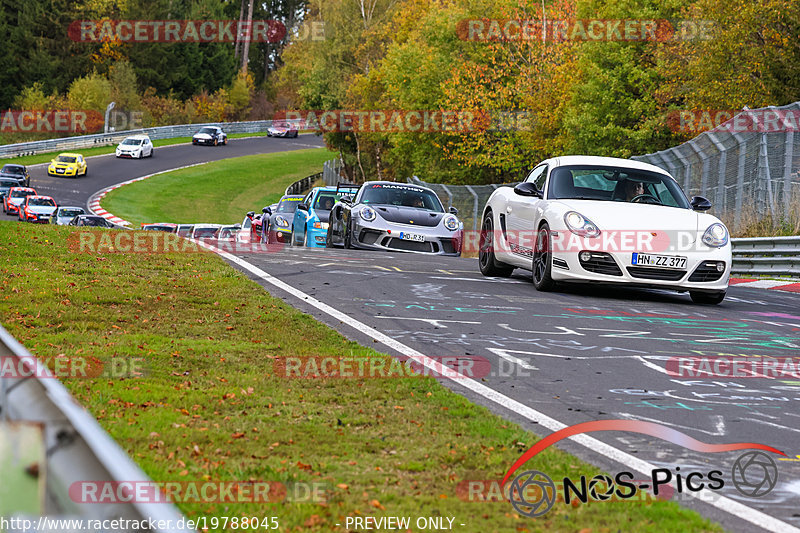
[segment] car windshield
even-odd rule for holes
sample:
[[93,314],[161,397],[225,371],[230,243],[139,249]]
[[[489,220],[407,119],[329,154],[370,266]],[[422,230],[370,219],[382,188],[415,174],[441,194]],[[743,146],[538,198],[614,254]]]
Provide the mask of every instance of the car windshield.
[[58,212],[58,216],[61,217],[72,217],[83,214],[84,213],[83,209],[79,209],[75,208],[77,209],[62,209]]
[[216,237],[218,232],[218,228],[196,228],[193,234],[193,238],[211,238]]
[[18,190],[16,191],[12,191],[10,195],[11,198],[22,198],[37,194],[33,191]]
[[304,199],[301,197],[283,198],[279,203],[276,212],[281,213],[295,213],[298,204]]
[[0,173],[10,174],[15,175],[24,175],[24,167],[16,165],[10,165],[6,164],[0,169]]
[[360,199],[360,203],[368,204],[389,205],[411,207],[437,212],[444,212],[443,206],[436,195],[431,191],[425,189],[399,184],[378,184],[367,185]]
[[177,230],[177,234],[181,236],[190,236],[193,230],[193,226],[191,225],[181,225],[183,226],[179,226]]
[[197,133],[202,134],[207,134],[212,135],[216,134],[216,129],[214,128],[208,127],[204,127]]
[[104,227],[113,227],[113,224],[101,217],[85,217],[79,221],[79,225],[83,226]]
[[76,162],[76,157],[70,156],[65,156],[61,155],[56,158],[56,162],[67,163],[72,163]]
[[124,145],[130,145],[137,146],[141,145],[142,141],[141,139],[133,139],[129,138],[124,140],[121,144]]
[[32,198],[28,200],[28,206],[48,206],[55,207],[55,202],[50,198]]
[[313,207],[315,210],[326,211],[330,211],[333,206],[339,198],[335,193],[331,192],[323,192],[318,195]]
[[581,165],[557,167],[550,176],[547,194],[548,199],[577,199],[601,201],[636,202],[689,209],[690,205],[685,195],[677,183],[669,177],[660,173],[628,168]]

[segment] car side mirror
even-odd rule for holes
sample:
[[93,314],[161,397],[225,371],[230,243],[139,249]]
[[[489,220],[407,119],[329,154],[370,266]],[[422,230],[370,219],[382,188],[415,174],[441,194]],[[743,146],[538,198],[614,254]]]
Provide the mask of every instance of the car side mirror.
[[691,199],[690,204],[693,210],[698,211],[705,211],[709,210],[712,206],[712,204],[709,200],[704,197],[700,196],[696,196]]
[[308,207],[304,202],[303,204],[302,202],[297,205],[297,210],[308,211]]
[[272,213],[272,211],[270,207],[266,207],[262,209],[262,213],[267,215],[271,215]]
[[449,211],[450,214],[457,215],[458,213],[458,209],[453,206],[450,206],[448,211]]
[[535,184],[531,182],[522,182],[514,187],[514,192],[519,195],[523,196],[543,198],[542,191],[536,188]]
[[252,219],[255,215],[255,212],[253,211],[249,211],[251,212],[246,213],[246,217],[252,220]]

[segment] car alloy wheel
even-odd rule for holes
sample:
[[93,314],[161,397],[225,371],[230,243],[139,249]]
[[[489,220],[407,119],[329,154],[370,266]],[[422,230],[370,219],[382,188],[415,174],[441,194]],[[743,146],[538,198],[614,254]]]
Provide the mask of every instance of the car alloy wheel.
[[554,288],[555,284],[551,277],[552,259],[552,255],[549,224],[544,223],[537,234],[534,252],[532,261],[533,283],[537,290],[542,291],[548,291]]

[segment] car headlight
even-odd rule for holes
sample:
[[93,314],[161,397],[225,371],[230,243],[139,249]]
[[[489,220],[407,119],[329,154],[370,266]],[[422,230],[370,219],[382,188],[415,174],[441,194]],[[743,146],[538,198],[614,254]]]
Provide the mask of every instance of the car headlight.
[[360,215],[363,220],[368,221],[374,221],[377,215],[374,209],[368,206],[364,206],[360,211]]
[[575,234],[584,237],[597,237],[601,233],[598,227],[592,222],[579,213],[571,210],[564,215],[564,220],[569,230]]
[[281,227],[288,227],[289,223],[285,217],[284,219],[284,217],[280,215],[276,217],[276,224]]
[[328,228],[328,223],[324,223],[319,221],[313,223],[313,228],[318,229],[322,229],[327,230]]
[[726,227],[720,223],[714,223],[706,229],[702,237],[702,242],[711,247],[724,247],[728,242],[729,237]]
[[459,221],[454,215],[450,214],[445,216],[443,221],[444,225],[448,230],[453,231],[457,230],[459,227]]

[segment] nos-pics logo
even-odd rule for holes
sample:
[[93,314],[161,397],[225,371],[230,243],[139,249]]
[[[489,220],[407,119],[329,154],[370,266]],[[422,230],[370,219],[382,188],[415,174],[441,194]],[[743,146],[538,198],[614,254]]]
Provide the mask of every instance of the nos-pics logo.
[[[680,466],[673,469],[661,468],[652,469],[648,479],[634,481],[634,473],[625,471],[615,474],[613,478],[605,473],[589,478],[582,476],[576,480],[566,477],[557,483],[545,473],[537,470],[527,470],[517,475],[511,482],[508,492],[510,503],[518,513],[532,518],[546,514],[559,499],[568,505],[574,502],[587,503],[591,501],[626,500],[634,497],[639,490],[651,489],[656,497],[668,487],[670,492],[691,493],[706,490],[719,491],[726,485],[722,470],[701,471],[697,470],[681,471]],[[759,498],[771,492],[778,482],[777,464],[765,451],[786,456],[783,452],[766,445],[755,443],[709,444],[694,439],[678,431],[656,423],[630,420],[605,420],[579,424],[562,429],[541,440],[514,463],[501,482],[502,487],[520,467],[537,454],[556,442],[576,434],[597,431],[624,431],[644,434],[659,438],[698,452],[715,453],[747,449],[748,451],[737,458],[730,471],[730,480],[739,493],[746,497]]]

